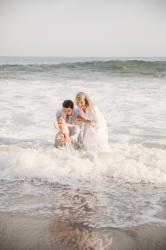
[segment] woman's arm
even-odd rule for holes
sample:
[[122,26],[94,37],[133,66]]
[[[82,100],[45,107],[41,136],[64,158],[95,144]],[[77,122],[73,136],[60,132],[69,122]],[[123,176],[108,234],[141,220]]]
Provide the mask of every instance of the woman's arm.
[[93,120],[86,119],[79,115],[77,117],[77,121],[81,122],[81,123],[93,126],[95,126],[95,121]]

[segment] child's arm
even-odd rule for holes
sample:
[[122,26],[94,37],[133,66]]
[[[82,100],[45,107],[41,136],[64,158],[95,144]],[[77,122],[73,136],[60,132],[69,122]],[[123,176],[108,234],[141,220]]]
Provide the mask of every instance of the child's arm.
[[70,140],[70,136],[68,134],[64,133],[63,136],[64,134],[64,140],[65,142],[69,142]]

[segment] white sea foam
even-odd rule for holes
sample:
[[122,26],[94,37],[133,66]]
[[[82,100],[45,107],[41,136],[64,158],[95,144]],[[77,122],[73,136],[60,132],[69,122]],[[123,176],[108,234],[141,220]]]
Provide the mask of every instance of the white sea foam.
[[124,181],[128,181],[132,183],[143,182],[151,182],[157,184],[166,183],[166,157],[165,150],[154,148],[147,148],[141,145],[117,144],[111,146],[109,153],[70,152],[66,152],[49,147],[42,148],[31,148],[16,146],[4,146],[0,148],[1,155],[0,156],[0,167],[1,165],[0,174],[1,178],[39,178],[50,181],[59,182],[64,185],[67,182],[83,181],[97,180],[101,181],[103,177],[112,177]]

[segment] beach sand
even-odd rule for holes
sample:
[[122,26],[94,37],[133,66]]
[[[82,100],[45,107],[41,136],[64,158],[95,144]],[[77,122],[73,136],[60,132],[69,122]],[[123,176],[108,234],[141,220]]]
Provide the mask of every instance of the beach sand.
[[63,220],[56,218],[46,218],[41,216],[37,217],[3,213],[0,213],[0,250],[66,250],[103,250],[107,249],[120,250],[166,250],[166,227],[156,224],[145,224],[141,226],[120,229],[110,228],[101,228],[103,229],[91,228],[78,223],[72,223],[72,221],[64,222]]

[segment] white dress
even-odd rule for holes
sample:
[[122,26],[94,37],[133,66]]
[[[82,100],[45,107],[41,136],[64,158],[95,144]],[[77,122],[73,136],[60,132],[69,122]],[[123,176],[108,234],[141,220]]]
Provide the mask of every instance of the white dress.
[[87,110],[86,113],[82,112],[82,115],[85,119],[90,120],[92,121],[92,125],[88,125],[86,123],[84,127],[83,140],[83,146],[85,150],[92,151],[107,151],[109,150],[108,139],[108,131],[106,121],[104,117],[100,111],[96,106],[93,106],[93,111],[91,111]]

